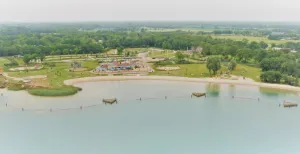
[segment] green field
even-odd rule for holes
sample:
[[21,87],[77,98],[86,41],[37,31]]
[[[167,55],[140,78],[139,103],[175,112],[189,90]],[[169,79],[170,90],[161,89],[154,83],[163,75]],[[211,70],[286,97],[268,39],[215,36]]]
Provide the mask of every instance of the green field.
[[7,59],[3,57],[0,57],[0,65],[2,68],[4,64],[10,63],[11,62]]
[[168,58],[176,56],[174,55],[176,54],[172,51],[166,51],[168,50],[164,51],[153,51],[148,54],[149,57],[164,58]]
[[194,28],[160,28],[156,29],[152,28],[147,28],[146,27],[147,31],[156,32],[169,32],[180,31],[191,32],[195,32],[195,33],[200,31],[205,32],[211,32],[215,31],[212,29],[208,29]]
[[[253,67],[241,64],[238,64],[235,70],[233,71],[232,72],[233,75],[241,76],[243,74],[245,77],[250,78],[254,80],[259,82],[260,80],[261,69],[256,67]],[[242,73],[243,72],[245,73]]]
[[[208,69],[206,68],[206,64],[182,64],[178,65],[166,65],[171,67],[178,66],[181,68],[179,70],[171,71],[160,71],[155,69],[155,72],[149,74],[151,75],[168,76],[172,76],[191,77],[199,78],[204,77],[209,77],[211,76],[209,73]],[[261,72],[259,68],[247,66],[248,65],[238,64],[236,70],[235,69],[232,73],[233,75],[242,76],[242,72],[244,72],[244,76],[248,78],[250,78],[256,81],[260,81],[259,78]],[[219,71],[225,71],[228,69],[224,66],[221,67],[223,68]]]
[[271,44],[273,43],[278,44],[282,44],[288,42],[300,42],[300,40],[269,40],[268,38],[264,37],[258,37],[250,36],[234,35],[210,35],[214,38],[229,39],[230,39],[238,41],[245,39],[249,40],[250,41],[256,41],[258,42],[263,41],[267,43],[267,44]]

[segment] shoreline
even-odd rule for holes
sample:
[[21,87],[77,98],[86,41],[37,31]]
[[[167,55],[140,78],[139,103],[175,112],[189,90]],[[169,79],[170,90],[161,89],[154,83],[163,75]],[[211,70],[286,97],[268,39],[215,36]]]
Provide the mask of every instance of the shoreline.
[[165,76],[99,76],[95,77],[88,77],[80,78],[65,80],[64,83],[66,85],[72,85],[85,82],[114,81],[138,80],[153,80],[170,81],[191,82],[209,83],[224,84],[242,85],[247,86],[253,86],[269,88],[275,89],[286,90],[295,91],[300,92],[300,87],[296,87],[288,85],[264,83],[252,81],[251,82],[247,81],[239,80],[217,79],[211,78],[189,78],[185,77]]

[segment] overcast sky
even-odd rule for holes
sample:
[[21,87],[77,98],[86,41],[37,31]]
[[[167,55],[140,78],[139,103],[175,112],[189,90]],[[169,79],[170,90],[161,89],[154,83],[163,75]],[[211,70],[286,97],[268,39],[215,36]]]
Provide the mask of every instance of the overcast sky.
[[0,0],[0,22],[9,22],[14,21],[29,22],[66,21],[64,22],[77,21],[114,21],[153,20],[165,21],[166,20],[176,21],[185,20],[208,21],[296,21],[300,22],[300,0]]

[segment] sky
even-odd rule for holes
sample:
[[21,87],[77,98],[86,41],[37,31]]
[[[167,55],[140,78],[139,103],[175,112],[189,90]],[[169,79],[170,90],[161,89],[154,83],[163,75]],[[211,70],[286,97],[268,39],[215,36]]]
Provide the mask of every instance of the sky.
[[0,0],[0,22],[66,22],[89,21],[285,21],[300,22],[300,0]]

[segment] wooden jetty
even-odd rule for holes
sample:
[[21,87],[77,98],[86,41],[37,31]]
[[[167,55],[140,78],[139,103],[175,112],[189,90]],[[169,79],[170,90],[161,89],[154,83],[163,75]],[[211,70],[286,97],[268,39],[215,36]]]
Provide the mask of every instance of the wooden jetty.
[[284,107],[297,107],[299,105],[297,103],[285,102],[283,104]]
[[206,93],[201,93],[196,92],[192,93],[192,96],[200,97],[205,96],[206,98]]
[[114,104],[112,103],[117,103],[117,99],[115,98],[113,99],[103,99],[103,102],[105,103]]

